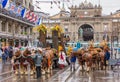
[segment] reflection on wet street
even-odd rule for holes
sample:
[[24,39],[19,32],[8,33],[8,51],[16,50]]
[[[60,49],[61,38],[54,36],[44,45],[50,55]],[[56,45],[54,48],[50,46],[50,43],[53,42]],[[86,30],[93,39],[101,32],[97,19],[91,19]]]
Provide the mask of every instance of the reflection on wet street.
[[16,75],[11,71],[12,69],[12,65],[8,63],[9,64],[4,64],[3,66],[0,62],[0,82],[120,82],[120,69],[118,68],[114,70],[113,71],[109,69],[105,70],[95,70],[90,72],[82,71],[81,72],[80,67],[77,63],[76,67],[76,71],[72,72],[74,71],[70,71],[70,67],[69,66],[62,70],[56,69],[52,70],[50,74],[48,74],[42,75],[42,77],[38,79],[35,79],[35,75],[27,76],[29,75]]

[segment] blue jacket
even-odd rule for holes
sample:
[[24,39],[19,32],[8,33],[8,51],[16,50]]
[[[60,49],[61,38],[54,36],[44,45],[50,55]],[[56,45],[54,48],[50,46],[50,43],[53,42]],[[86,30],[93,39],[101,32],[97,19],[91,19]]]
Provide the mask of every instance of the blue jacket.
[[76,56],[72,56],[70,59],[71,62],[76,62]]
[[105,53],[105,59],[108,60],[110,59],[110,53],[111,52],[107,51]]
[[42,60],[43,58],[41,54],[37,53],[35,55],[35,60],[34,58],[35,62],[35,66],[41,66]]

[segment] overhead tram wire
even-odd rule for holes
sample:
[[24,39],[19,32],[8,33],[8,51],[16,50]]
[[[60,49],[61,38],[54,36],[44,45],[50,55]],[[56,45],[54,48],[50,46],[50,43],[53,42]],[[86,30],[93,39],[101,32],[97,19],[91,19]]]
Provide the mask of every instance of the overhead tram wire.
[[[36,2],[37,4],[44,3],[51,3],[51,9],[53,4],[55,4],[61,11],[60,5],[61,3],[65,4],[65,2],[68,2],[72,5],[72,3],[70,3],[70,0],[48,0],[50,1],[46,0],[47,1],[41,0],[37,0]],[[35,5],[38,9],[42,9],[36,5]],[[67,3],[67,7],[69,7],[68,4],[69,3]]]

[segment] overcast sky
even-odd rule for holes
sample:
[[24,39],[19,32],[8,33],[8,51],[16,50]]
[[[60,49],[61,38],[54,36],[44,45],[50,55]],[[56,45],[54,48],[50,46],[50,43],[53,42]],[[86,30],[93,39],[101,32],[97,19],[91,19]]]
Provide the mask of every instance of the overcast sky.
[[[100,3],[103,9],[103,12],[101,13],[106,14],[110,14],[110,12],[113,12],[114,14],[115,11],[120,9],[120,0],[100,0]],[[35,7],[35,10],[44,12],[49,13],[50,13],[50,15],[58,14],[57,13],[61,10],[56,6],[58,5],[53,4],[52,7],[53,7],[51,10],[50,6],[51,8],[51,3],[39,3],[39,4],[34,2],[34,5],[36,5],[40,7],[42,9],[39,9]],[[68,11],[67,7],[73,5],[71,4],[77,5],[81,4],[80,3],[85,1],[85,0],[70,0],[70,3],[65,3],[65,7],[68,12],[69,10]],[[99,0],[87,0],[89,2],[93,3],[93,5],[98,4],[99,4]],[[33,0],[36,1],[53,1],[51,0]],[[62,7],[62,4],[61,5]]]

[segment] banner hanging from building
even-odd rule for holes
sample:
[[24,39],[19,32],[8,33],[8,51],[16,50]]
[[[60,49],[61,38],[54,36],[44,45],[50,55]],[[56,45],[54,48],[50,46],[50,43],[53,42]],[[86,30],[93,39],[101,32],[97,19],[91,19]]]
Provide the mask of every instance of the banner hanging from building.
[[9,6],[9,0],[1,0],[1,2],[2,8],[6,8],[6,10]]
[[19,17],[25,18],[29,21],[34,23],[36,25],[40,25],[42,22],[42,17],[41,17],[37,14],[32,11],[28,10],[20,5],[18,6],[17,7],[15,1],[10,3],[9,0],[0,0],[0,5],[1,7],[6,9],[7,10],[12,14],[14,13],[16,16],[21,16]]

